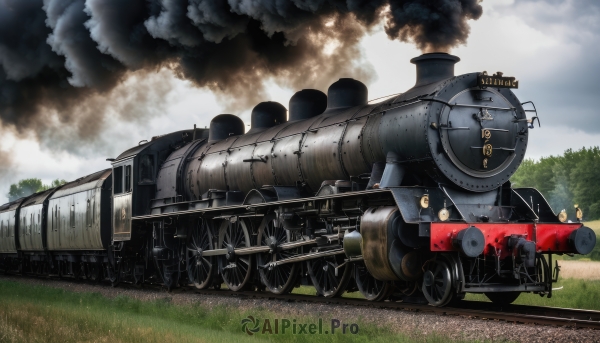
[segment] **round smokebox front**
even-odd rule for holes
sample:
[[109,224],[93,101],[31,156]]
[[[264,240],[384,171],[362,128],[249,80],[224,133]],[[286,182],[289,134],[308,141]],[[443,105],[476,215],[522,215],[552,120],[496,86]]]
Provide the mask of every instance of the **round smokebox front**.
[[515,158],[515,152],[518,147],[518,134],[519,127],[514,106],[501,94],[497,90],[489,88],[485,89],[473,88],[464,90],[456,95],[448,102],[452,107],[446,106],[440,118],[440,138],[445,151],[452,162],[456,167],[466,174],[478,178],[487,178],[499,174],[509,167]]

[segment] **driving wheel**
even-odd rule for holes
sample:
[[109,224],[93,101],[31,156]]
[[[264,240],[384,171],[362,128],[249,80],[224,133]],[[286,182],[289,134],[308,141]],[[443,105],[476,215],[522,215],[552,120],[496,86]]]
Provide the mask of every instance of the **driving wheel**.
[[297,234],[277,225],[276,215],[270,214],[264,218],[259,234],[259,246],[268,246],[271,250],[266,253],[262,253],[257,255],[260,276],[263,283],[269,291],[275,294],[285,294],[290,292],[295,285],[299,271],[299,267],[298,263],[289,263],[278,265],[272,263],[294,256],[298,254],[298,248],[286,250],[281,249],[282,244],[295,241]]
[[370,301],[382,301],[389,297],[394,288],[392,282],[386,281],[381,281],[376,279],[370,274],[363,262],[357,262],[354,267],[354,276],[358,289],[365,298]]
[[317,294],[326,297],[334,297],[341,296],[347,287],[352,273],[352,268],[347,264],[343,265],[345,254],[336,254],[338,255],[327,256],[319,258],[308,260],[307,265],[308,271],[314,287],[317,291]]
[[246,248],[251,246],[250,237],[246,223],[240,218],[233,217],[228,220],[224,220],[220,226],[219,235],[219,247],[227,251],[226,256],[219,256],[219,270],[224,282],[230,290],[235,291],[241,290],[250,283],[252,270],[252,262],[251,255],[242,255],[236,254],[236,249]]
[[203,252],[213,249],[213,238],[212,231],[209,224],[205,219],[199,218],[196,226],[190,233],[186,247],[186,267],[189,280],[199,289],[204,289],[212,285],[213,276],[215,269],[215,258],[212,256],[203,256]]

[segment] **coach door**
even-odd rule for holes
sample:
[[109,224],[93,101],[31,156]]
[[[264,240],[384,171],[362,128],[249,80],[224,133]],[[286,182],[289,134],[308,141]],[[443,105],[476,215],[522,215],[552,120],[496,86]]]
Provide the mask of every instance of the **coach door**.
[[133,160],[129,160],[114,165],[112,174],[113,178],[113,239],[117,241],[130,240],[131,230],[132,204],[133,180]]

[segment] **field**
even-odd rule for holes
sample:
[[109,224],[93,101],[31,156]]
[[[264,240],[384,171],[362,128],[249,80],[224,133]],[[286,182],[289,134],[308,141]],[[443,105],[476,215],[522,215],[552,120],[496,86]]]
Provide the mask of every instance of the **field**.
[[569,279],[567,278],[590,280],[600,280],[600,262],[595,261],[575,260],[562,260],[558,261],[561,269],[560,274],[562,278]]
[[[154,301],[142,301],[122,296],[110,299],[96,293],[75,293],[44,286],[35,286],[13,281],[0,280],[0,342],[46,342],[51,343],[88,342],[181,342],[257,342],[261,341],[278,342],[363,342],[367,340],[371,342],[470,342],[468,341],[454,341],[447,338],[430,334],[426,335],[409,336],[393,332],[387,329],[356,320],[360,331],[356,334],[337,334],[295,335],[288,331],[284,334],[255,334],[251,336],[241,330],[241,320],[250,315],[260,318],[281,318],[281,315],[263,308],[257,308],[250,313],[236,308],[218,307],[208,308],[197,305],[176,305],[166,300]],[[296,321],[314,323],[316,318],[304,318],[300,316],[293,316]]]
[[592,229],[596,232],[596,235],[600,236],[600,220],[596,220],[594,221],[584,222],[584,224]]

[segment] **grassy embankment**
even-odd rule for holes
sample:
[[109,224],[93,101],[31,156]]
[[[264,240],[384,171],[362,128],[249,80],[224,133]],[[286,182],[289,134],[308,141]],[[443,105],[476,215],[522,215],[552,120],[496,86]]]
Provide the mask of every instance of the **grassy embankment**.
[[[264,308],[251,309],[251,311],[225,307],[206,308],[200,305],[176,305],[167,300],[153,301],[143,301],[121,296],[110,299],[96,293],[74,293],[50,287],[36,286],[10,281],[0,280],[0,342],[42,342],[46,343],[91,342],[178,342],[255,342],[259,341],[288,342],[363,342],[367,340],[374,342],[447,342],[452,341],[445,337],[415,333],[410,335],[394,333],[389,329],[362,322],[359,318],[339,318],[342,322],[359,324],[359,332],[355,335],[348,333],[342,335],[339,331],[335,334],[294,335],[288,330],[286,334],[264,334],[258,333],[250,336],[243,332],[240,321],[250,315],[264,320],[260,322],[261,328],[265,318],[280,318],[280,323],[283,315]],[[298,323],[318,323],[316,315],[311,317],[293,316],[289,319],[294,320]],[[323,331],[331,327],[331,318],[323,316]]]
[[[282,318],[281,314],[262,308],[250,311],[221,307],[209,309],[201,306],[177,306],[165,300],[145,302],[125,297],[110,299],[94,293],[72,293],[48,287],[37,287],[9,281],[0,281],[0,342],[57,342],[61,343],[86,341],[103,342],[202,342],[290,341],[297,342],[363,341],[367,338],[374,342],[447,342],[448,338],[415,334],[408,336],[356,320],[360,328],[359,335],[295,335],[287,334],[269,335],[257,334],[249,336],[241,330],[241,320],[252,314],[255,318]],[[533,294],[522,294],[516,302],[520,304],[577,308],[600,310],[600,262],[592,262],[567,258],[561,262],[562,275],[574,278],[561,278],[556,286],[561,289],[556,291],[551,299],[543,298]],[[293,293],[314,294],[314,289],[306,287],[296,288]],[[600,235],[600,220],[585,223]],[[297,322],[316,323],[317,318],[296,317]],[[467,300],[487,300],[485,296],[469,294]],[[348,297],[361,297],[359,292],[344,295]],[[323,318],[326,322],[332,318]],[[596,250],[600,251],[600,243]]]

